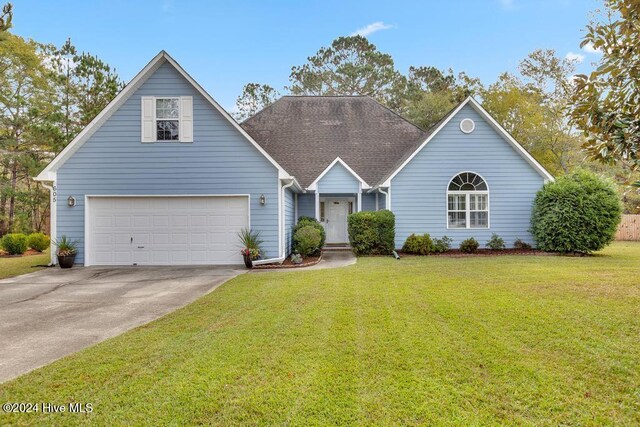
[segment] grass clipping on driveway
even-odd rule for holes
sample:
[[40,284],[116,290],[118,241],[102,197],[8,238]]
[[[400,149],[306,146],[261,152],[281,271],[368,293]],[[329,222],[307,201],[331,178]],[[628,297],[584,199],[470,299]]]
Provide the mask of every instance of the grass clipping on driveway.
[[0,386],[0,402],[93,403],[91,414],[0,414],[0,421],[18,424],[220,424],[312,424],[454,424],[587,425],[640,424],[640,243],[617,244],[595,257],[514,256],[465,258],[417,257],[397,261],[391,258],[361,258],[356,265],[342,269],[243,275],[187,307],[157,321]]

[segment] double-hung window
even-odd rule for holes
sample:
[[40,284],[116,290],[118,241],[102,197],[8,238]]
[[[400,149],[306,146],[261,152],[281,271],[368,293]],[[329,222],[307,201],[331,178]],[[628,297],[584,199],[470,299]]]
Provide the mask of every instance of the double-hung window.
[[454,177],[449,183],[447,191],[447,228],[489,228],[489,193],[487,184],[481,176],[472,172],[462,172]]
[[155,98],[155,119],[156,141],[179,141],[180,125],[180,98]]

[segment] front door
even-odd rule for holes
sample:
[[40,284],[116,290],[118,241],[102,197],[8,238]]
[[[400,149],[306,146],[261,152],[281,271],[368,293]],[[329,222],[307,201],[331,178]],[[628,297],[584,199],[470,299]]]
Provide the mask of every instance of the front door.
[[347,222],[347,218],[349,210],[349,201],[345,200],[333,200],[329,199],[325,201],[325,219],[326,241],[328,243],[348,243]]

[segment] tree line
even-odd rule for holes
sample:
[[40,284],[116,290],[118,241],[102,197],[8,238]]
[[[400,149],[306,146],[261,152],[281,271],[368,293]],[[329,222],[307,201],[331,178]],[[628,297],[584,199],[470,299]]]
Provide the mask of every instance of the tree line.
[[559,57],[553,49],[538,49],[520,61],[516,72],[503,72],[495,82],[487,84],[462,72],[457,73],[427,65],[411,66],[405,75],[397,69],[390,54],[379,51],[375,45],[362,36],[339,37],[328,46],[321,48],[302,65],[292,67],[288,84],[281,91],[267,84],[254,82],[245,85],[236,103],[235,115],[238,120],[244,120],[277,100],[282,93],[294,95],[363,95],[370,96],[423,129],[430,128],[468,95],[476,96],[499,123],[554,175],[568,174],[579,169],[587,169],[611,177],[617,184],[627,213],[640,213],[640,196],[636,189],[640,184],[638,151],[640,147],[640,31],[640,3],[633,0],[605,0],[605,9],[589,23],[581,48],[588,44],[602,53],[599,65],[588,75],[576,75],[576,60]]
[[79,52],[69,40],[60,47],[20,37],[9,32],[12,25],[13,9],[11,3],[3,6],[0,18],[0,236],[10,232],[21,232],[44,231],[49,215],[49,194],[42,184],[31,179],[57,154],[113,99],[123,86],[115,70],[96,56],[85,52]]

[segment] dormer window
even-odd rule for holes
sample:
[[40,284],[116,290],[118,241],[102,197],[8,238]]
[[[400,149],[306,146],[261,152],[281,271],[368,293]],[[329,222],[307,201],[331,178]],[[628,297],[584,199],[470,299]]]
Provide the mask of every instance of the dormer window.
[[156,141],[179,141],[180,117],[179,98],[155,98],[155,105]]

